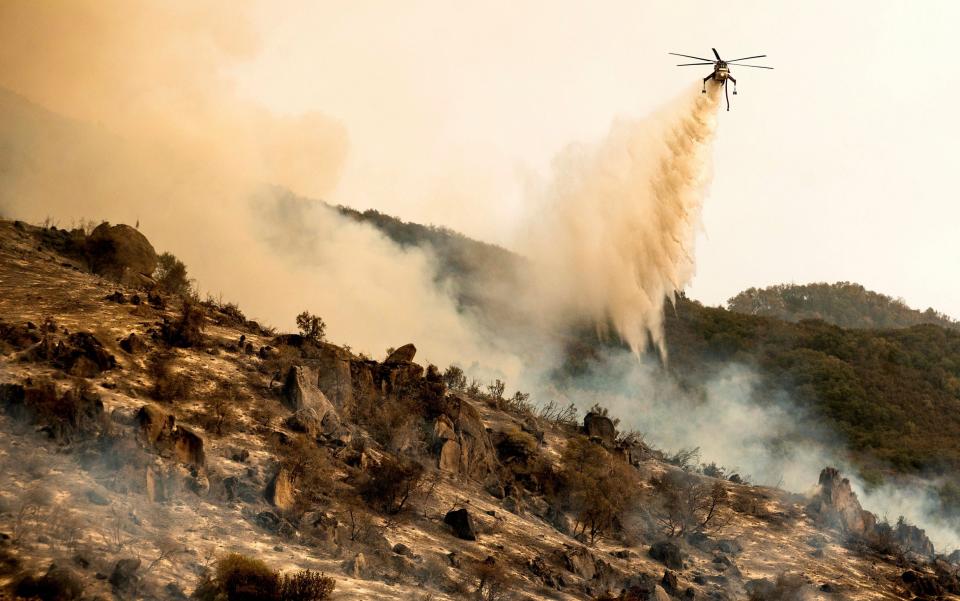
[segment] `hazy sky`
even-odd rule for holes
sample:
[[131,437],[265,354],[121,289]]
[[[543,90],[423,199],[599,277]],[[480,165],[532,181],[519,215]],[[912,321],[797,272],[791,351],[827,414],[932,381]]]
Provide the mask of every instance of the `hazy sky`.
[[956,40],[960,2],[722,2],[475,2],[293,1],[264,3],[254,15],[263,45],[259,54],[232,73],[242,93],[283,113],[317,109],[340,120],[350,133],[346,172],[331,200],[362,208],[371,207],[412,220],[446,225],[477,237],[513,246],[532,207],[525,192],[530,182],[549,176],[550,159],[569,142],[598,140],[617,116],[640,117],[709,72],[709,67],[679,67],[669,51],[708,57],[713,45],[728,59],[764,53],[770,58],[750,62],[773,65],[777,70],[733,69],[740,84],[731,112],[721,115],[714,182],[706,206],[692,296],[716,305],[743,288],[781,282],[854,280],[923,308],[933,306],[960,318],[960,207],[957,202],[960,127],[954,107],[960,97],[960,44]]

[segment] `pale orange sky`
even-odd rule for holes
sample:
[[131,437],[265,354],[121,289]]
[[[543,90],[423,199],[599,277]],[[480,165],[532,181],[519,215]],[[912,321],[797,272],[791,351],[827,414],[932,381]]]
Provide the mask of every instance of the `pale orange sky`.
[[728,58],[764,53],[775,70],[739,69],[740,93],[721,119],[714,181],[706,206],[692,296],[716,305],[745,287],[782,282],[854,280],[923,308],[931,306],[960,317],[960,284],[953,279],[960,260],[960,216],[954,179],[960,155],[955,146],[960,129],[952,109],[960,91],[954,26],[960,19],[960,5],[952,2],[811,2],[786,5],[763,2],[537,2],[305,2],[287,0],[260,4],[254,13],[262,44],[258,55],[232,73],[242,93],[280,112],[322,111],[344,123],[351,139],[346,172],[331,200],[363,208],[372,207],[413,220],[438,223],[511,247],[522,219],[533,210],[524,186],[546,176],[551,158],[569,142],[597,140],[616,116],[640,117],[710,70],[699,67],[678,68],[669,51],[708,57],[712,45]]

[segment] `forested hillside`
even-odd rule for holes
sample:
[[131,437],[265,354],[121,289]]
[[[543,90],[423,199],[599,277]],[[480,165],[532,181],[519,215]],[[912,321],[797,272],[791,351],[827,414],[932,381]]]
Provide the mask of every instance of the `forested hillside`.
[[921,311],[913,309],[899,299],[865,289],[862,285],[849,282],[813,283],[804,285],[782,284],[760,289],[752,287],[728,300],[728,308],[739,313],[771,317],[794,322],[806,319],[818,319],[847,328],[903,328],[921,324],[933,324],[960,330],[960,324],[948,316],[931,308]]

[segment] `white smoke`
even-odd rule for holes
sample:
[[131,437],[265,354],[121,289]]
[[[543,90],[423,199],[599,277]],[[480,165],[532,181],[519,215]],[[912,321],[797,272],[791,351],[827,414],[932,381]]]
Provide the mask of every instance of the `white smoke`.
[[558,323],[592,320],[603,337],[610,325],[637,355],[652,341],[663,357],[666,353],[662,322],[664,305],[688,284],[694,273],[694,241],[700,222],[700,210],[711,175],[711,145],[715,132],[719,87],[712,85],[708,94],[701,94],[699,87],[690,89],[656,113],[641,120],[616,120],[605,139],[595,145],[573,144],[555,159],[555,178],[547,188],[526,249],[536,271],[531,290],[537,309]]
[[648,443],[669,453],[699,447],[702,463],[714,463],[759,485],[771,486],[802,494],[813,493],[821,470],[828,466],[837,467],[850,481],[864,508],[894,523],[901,515],[910,523],[922,527],[940,553],[960,548],[960,531],[956,522],[943,515],[935,491],[936,482],[916,477],[872,487],[858,476],[858,469],[849,456],[844,441],[835,436],[814,416],[796,404],[784,393],[759,398],[758,390],[768,391],[761,384],[759,375],[747,366],[736,364],[703,367],[708,374],[694,392],[680,385],[655,362],[647,360],[638,362],[631,353],[610,354],[602,367],[588,379],[577,381],[565,394],[583,410],[598,402],[621,420],[620,430],[640,430]]

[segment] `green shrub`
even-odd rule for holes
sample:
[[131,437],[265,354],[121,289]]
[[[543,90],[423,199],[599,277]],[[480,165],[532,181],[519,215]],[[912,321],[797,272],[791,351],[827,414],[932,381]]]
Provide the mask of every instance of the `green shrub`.
[[190,296],[193,292],[193,281],[188,277],[186,265],[172,254],[167,251],[158,256],[158,265],[153,276],[162,290],[168,293],[183,296]]

